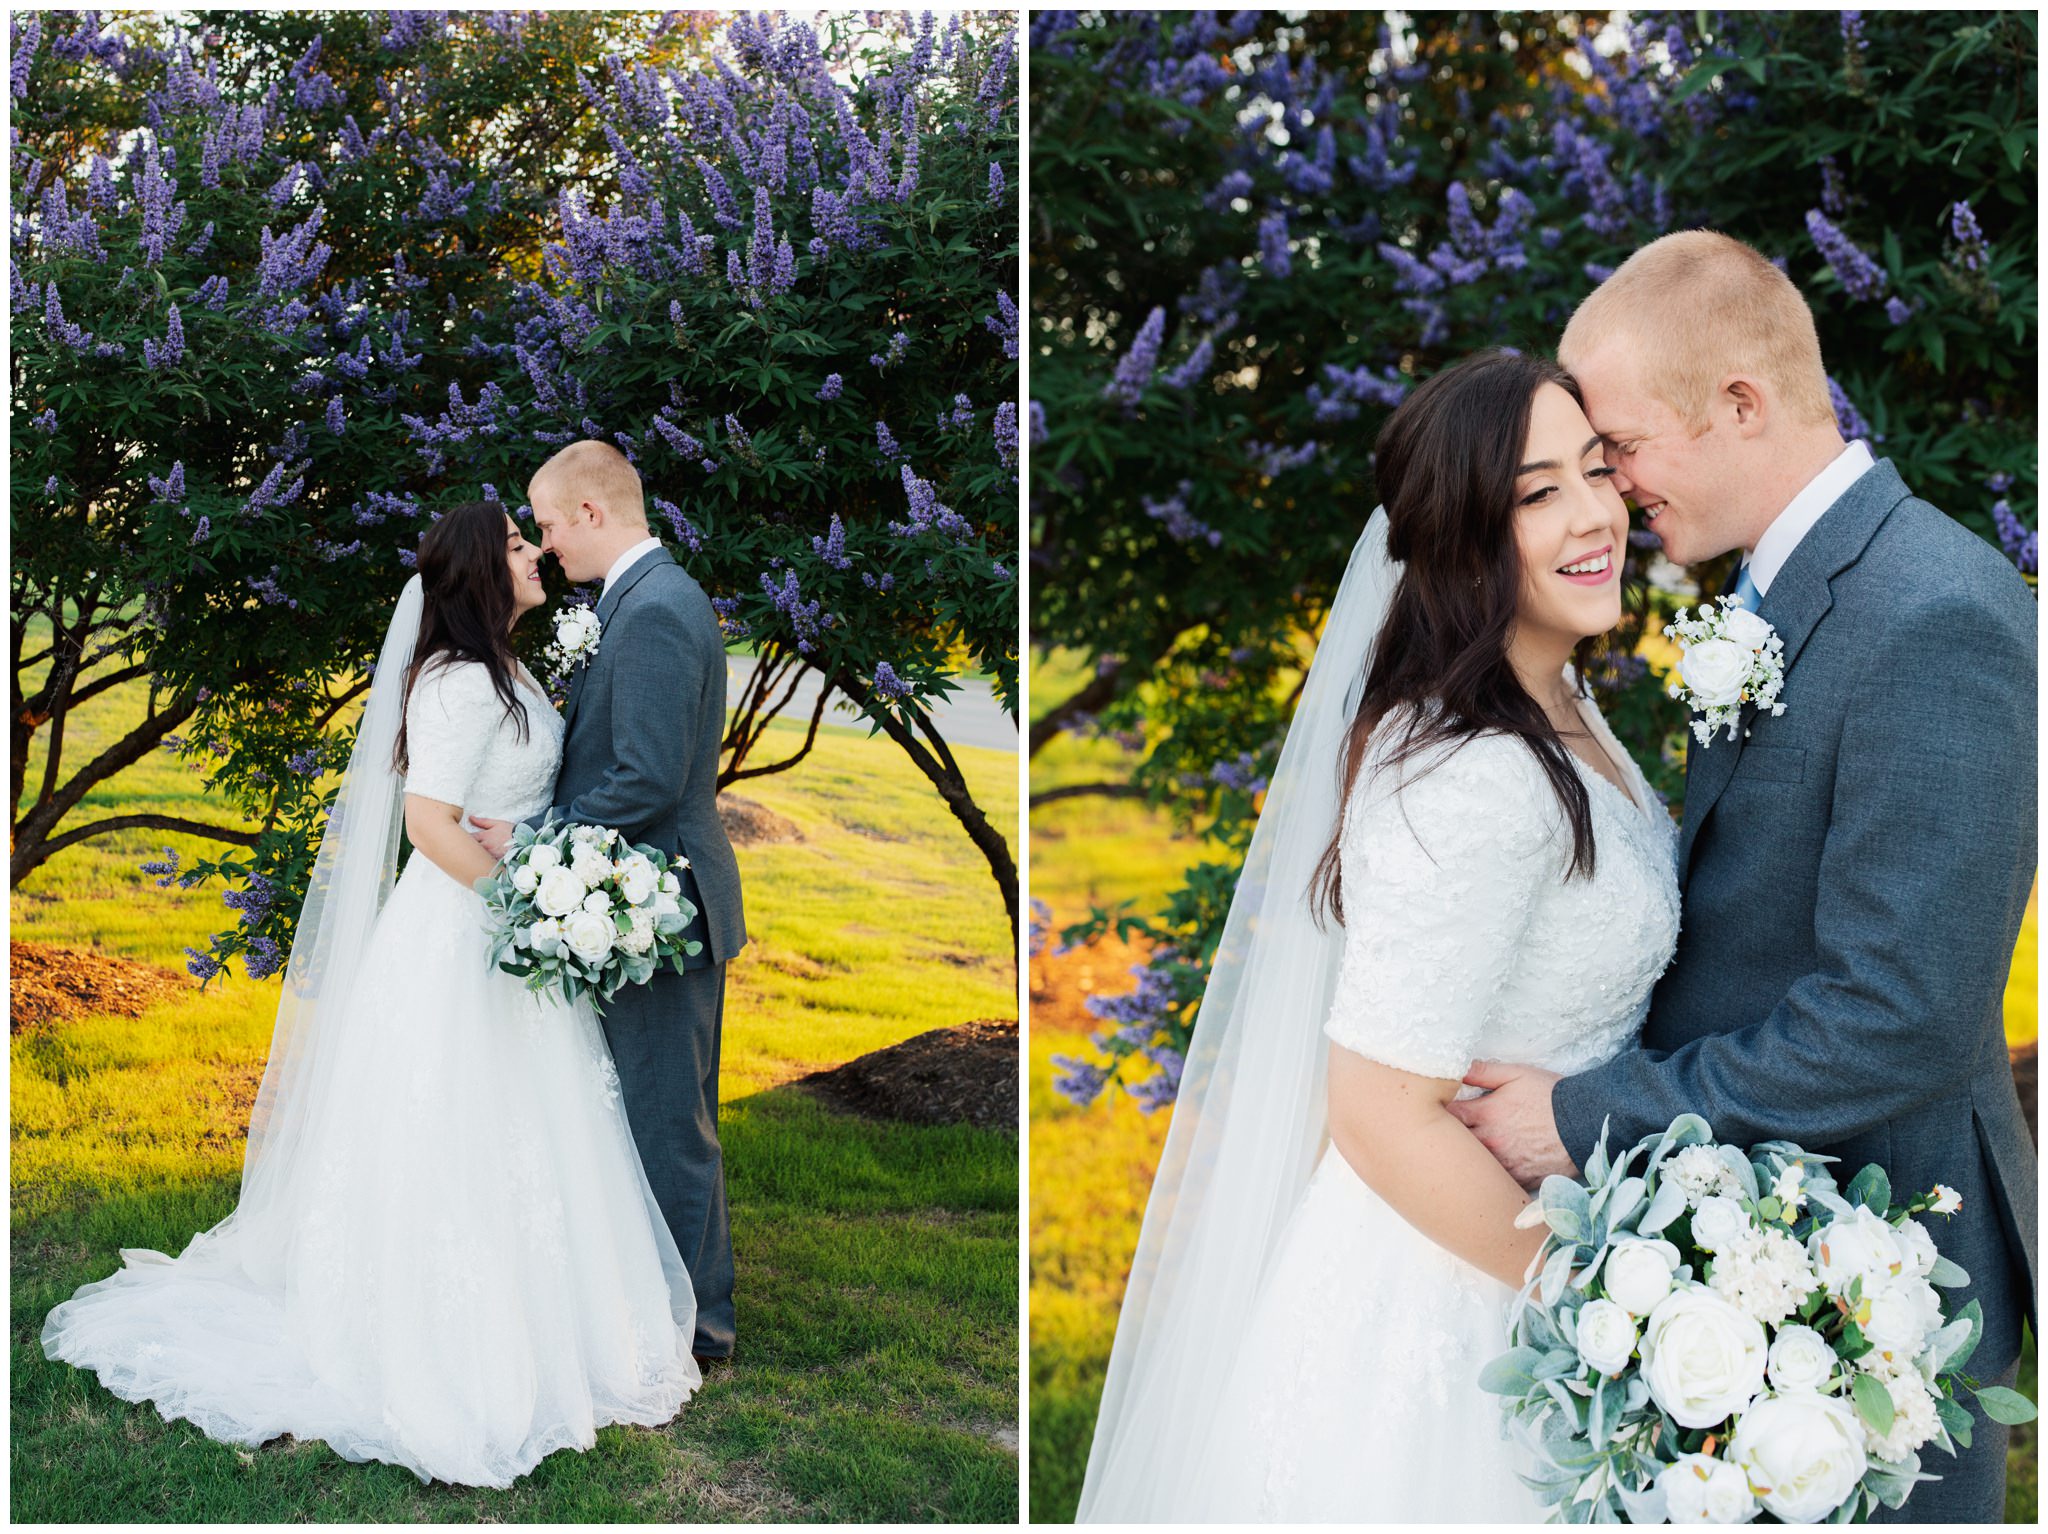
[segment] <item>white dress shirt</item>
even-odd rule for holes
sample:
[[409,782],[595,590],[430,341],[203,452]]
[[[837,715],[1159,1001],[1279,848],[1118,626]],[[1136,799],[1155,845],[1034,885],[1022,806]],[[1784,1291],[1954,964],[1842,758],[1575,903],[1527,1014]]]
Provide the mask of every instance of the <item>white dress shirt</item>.
[[607,572],[600,594],[600,599],[613,583],[635,563],[649,552],[663,547],[660,539],[651,535],[624,552]]
[[1746,559],[1747,568],[1761,598],[1804,537],[1841,495],[1875,464],[1874,456],[1863,440],[1852,441],[1800,491],[1768,527]]

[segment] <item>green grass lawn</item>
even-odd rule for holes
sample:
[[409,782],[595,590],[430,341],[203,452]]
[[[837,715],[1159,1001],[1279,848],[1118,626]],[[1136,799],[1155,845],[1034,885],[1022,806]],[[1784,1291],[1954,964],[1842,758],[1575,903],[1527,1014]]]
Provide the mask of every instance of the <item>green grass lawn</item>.
[[[1107,1094],[1088,1109],[1078,1109],[1052,1091],[1052,1054],[1090,1053],[1073,991],[1087,957],[1033,960],[1033,1015],[1028,1064],[1032,1182],[1030,1205],[1030,1509],[1034,1522],[1070,1522],[1076,1506],[1125,1278],[1169,1121],[1166,1112],[1146,1116],[1119,1094]],[[1080,798],[1054,802],[1032,813],[1031,895],[1051,907],[1055,930],[1083,918],[1090,904],[1158,900],[1205,850],[1199,841],[1174,837],[1164,815],[1130,799]],[[1067,783],[1113,780],[1136,759],[1107,741],[1060,737],[1032,762],[1033,791]],[[2014,1043],[2036,1037],[2037,902],[2029,908],[2006,994],[2006,1026]],[[2007,1522],[2033,1524],[2038,1508],[2036,1429],[2018,1428],[2009,1460]],[[1032,671],[1033,704],[1042,710],[1068,695],[1087,674],[1074,656],[1040,658]],[[2035,1398],[2035,1345],[2028,1335],[2019,1388]],[[1100,990],[1123,990],[1114,966],[1093,965]]]
[[[792,1080],[931,1028],[1016,1012],[1010,929],[986,867],[923,779],[888,743],[830,730],[795,772],[749,781],[741,791],[797,824],[804,840],[739,849],[753,942],[730,970],[720,1112],[738,1270],[739,1352],[666,1429],[606,1428],[590,1454],[557,1453],[507,1492],[425,1487],[397,1467],[347,1464],[320,1444],[276,1443],[248,1454],[110,1395],[88,1374],[44,1360],[38,1341],[43,1314],[77,1286],[114,1270],[120,1245],[175,1250],[234,1206],[247,1111],[271,1032],[278,986],[242,978],[156,1006],[137,1019],[94,1017],[46,1026],[12,1038],[12,1517],[18,1521],[707,1521],[1013,1521],[1017,1515],[1017,1153],[1013,1136],[971,1129],[878,1124],[825,1109]],[[204,844],[176,836],[129,832],[62,853],[14,894],[15,938],[78,945],[182,970],[182,950],[226,922],[217,891],[159,890],[134,867],[166,842],[192,855]],[[87,817],[119,808],[219,819],[186,769],[161,752],[85,803]],[[997,825],[1016,823],[1015,756],[955,748],[977,796]],[[68,754],[81,761],[140,705],[112,694],[72,723]]]

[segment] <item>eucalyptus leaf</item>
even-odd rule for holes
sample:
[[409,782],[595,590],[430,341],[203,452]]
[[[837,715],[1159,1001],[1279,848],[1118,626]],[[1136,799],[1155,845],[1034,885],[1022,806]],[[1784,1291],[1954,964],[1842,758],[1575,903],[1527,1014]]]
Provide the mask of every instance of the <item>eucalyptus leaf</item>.
[[2016,1391],[2005,1387],[1993,1385],[1979,1388],[1975,1393],[1978,1406],[1994,1421],[2007,1425],[2020,1425],[2035,1420],[2037,1413],[2034,1403]]
[[1859,1372],[1853,1375],[1852,1394],[1857,1413],[1875,1434],[1882,1436],[1890,1431],[1895,1417],[1895,1407],[1889,1393],[1881,1382],[1870,1374]]

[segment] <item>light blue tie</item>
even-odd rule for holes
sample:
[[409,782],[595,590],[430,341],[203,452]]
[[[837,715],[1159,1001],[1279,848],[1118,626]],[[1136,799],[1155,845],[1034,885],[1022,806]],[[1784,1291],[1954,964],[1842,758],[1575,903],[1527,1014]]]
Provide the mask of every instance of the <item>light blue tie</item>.
[[1739,571],[1733,594],[1741,603],[1745,611],[1755,614],[1760,610],[1761,596],[1751,575],[1749,562],[1745,559]]

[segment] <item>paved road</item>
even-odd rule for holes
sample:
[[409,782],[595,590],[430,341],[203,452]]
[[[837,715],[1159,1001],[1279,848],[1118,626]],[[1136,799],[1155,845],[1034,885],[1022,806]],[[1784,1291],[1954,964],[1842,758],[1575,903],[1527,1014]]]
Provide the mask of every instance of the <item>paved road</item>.
[[[930,705],[937,728],[948,744],[1015,752],[1019,747],[1018,728],[994,698],[989,682],[972,679],[962,682],[958,690]],[[798,684],[794,697],[779,717],[800,724],[807,721],[816,703],[821,680],[815,671],[806,671]],[[850,729],[865,735],[872,725],[843,695],[835,694],[824,715],[821,727]],[[736,702],[754,667],[751,658],[728,656],[728,703]]]

